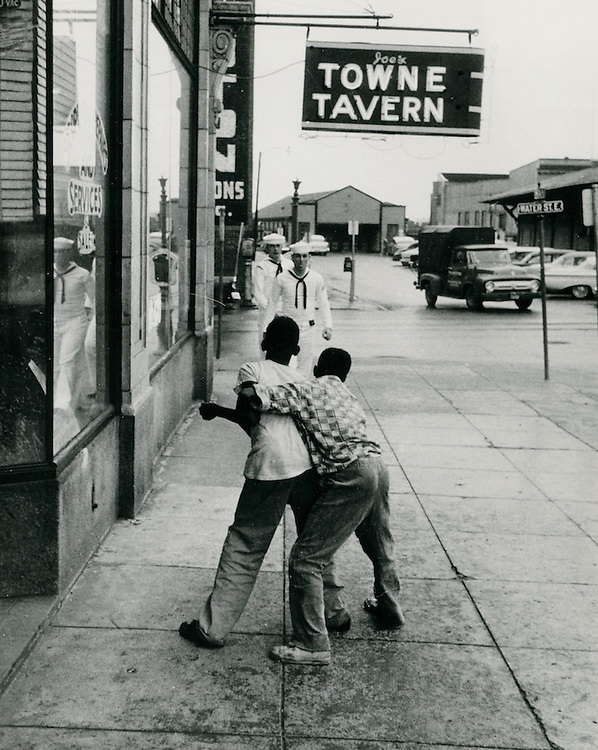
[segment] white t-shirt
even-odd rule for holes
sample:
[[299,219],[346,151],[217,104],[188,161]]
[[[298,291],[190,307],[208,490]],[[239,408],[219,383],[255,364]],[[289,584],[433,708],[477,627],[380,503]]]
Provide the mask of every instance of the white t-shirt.
[[[262,413],[260,421],[253,429],[251,435],[251,447],[245,463],[244,476],[248,479],[256,479],[264,481],[286,479],[297,476],[313,467],[306,447],[292,417],[267,413]],[[306,380],[306,376],[297,370],[270,360],[245,363],[239,370],[236,391],[241,384],[248,381],[255,382],[266,386]]]

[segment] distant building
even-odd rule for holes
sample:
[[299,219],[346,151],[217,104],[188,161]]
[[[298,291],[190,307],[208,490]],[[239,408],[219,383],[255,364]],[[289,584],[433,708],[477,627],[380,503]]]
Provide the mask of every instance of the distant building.
[[[578,169],[562,174],[555,175],[536,181],[532,179],[526,184],[512,185],[509,189],[488,198],[488,202],[501,207],[516,217],[518,203],[530,202],[534,200],[538,181],[545,192],[546,200],[563,202],[563,211],[545,215],[543,219],[544,246],[549,247],[582,250],[596,250],[592,225],[586,227],[588,216],[584,224],[583,205],[583,191],[598,185],[598,165],[583,169]],[[517,244],[525,246],[537,246],[540,242],[538,217],[534,215],[522,215],[517,217]],[[525,175],[534,178],[534,172]],[[597,221],[594,213],[593,222]],[[588,160],[575,160],[579,162]]]
[[438,180],[433,183],[430,211],[430,225],[493,226],[500,238],[516,235],[516,224],[500,205],[489,205],[483,202],[489,196],[507,188],[509,184],[509,175],[505,174],[441,173]]
[[[328,240],[332,251],[345,252],[351,247],[351,239],[348,233],[348,221],[353,220],[359,221],[359,232],[356,238],[356,251],[375,253],[382,251],[385,239],[404,233],[405,219],[405,206],[381,201],[351,186],[347,186],[338,190],[299,195],[297,206],[297,239],[309,234],[322,234]],[[290,195],[258,211],[258,237],[275,230],[285,235],[289,240],[293,240],[293,196]]]
[[503,201],[491,200],[492,196],[517,194],[533,192],[534,188],[559,175],[563,175],[590,167],[598,166],[597,162],[586,159],[550,159],[542,158],[512,170],[507,174],[467,173],[441,173],[438,180],[433,183],[430,212],[430,225],[493,226],[499,239],[516,239],[520,233],[518,229],[516,218]]

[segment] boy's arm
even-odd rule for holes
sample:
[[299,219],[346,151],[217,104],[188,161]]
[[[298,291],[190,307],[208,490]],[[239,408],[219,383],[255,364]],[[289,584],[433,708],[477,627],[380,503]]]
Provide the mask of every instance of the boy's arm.
[[[238,396],[235,408],[229,408],[211,403],[205,403],[200,405],[200,413],[203,418],[207,420],[211,420],[218,416],[239,425],[250,436],[252,428],[259,422],[260,416],[259,412],[255,407],[255,403],[251,404],[244,399]],[[253,367],[249,362],[241,367],[238,376],[238,384],[234,389],[239,395],[245,386],[251,386],[255,381],[256,376]]]
[[300,383],[290,383],[282,385],[270,386],[262,386],[258,384],[253,385],[248,393],[246,388],[242,391],[243,395],[250,395],[259,400],[259,408],[262,412],[267,411],[279,414],[289,414],[301,417],[301,414],[309,402],[308,393],[310,387],[308,383]]
[[250,436],[252,428],[259,422],[259,412],[247,404],[244,399],[240,396],[234,409],[210,402],[205,402],[201,404],[199,410],[200,414],[204,420],[211,420],[217,417],[223,418],[238,425]]
[[204,420],[211,420],[217,417],[220,417],[232,422],[238,424],[238,417],[236,409],[228,408],[212,402],[203,402],[199,408],[199,412]]

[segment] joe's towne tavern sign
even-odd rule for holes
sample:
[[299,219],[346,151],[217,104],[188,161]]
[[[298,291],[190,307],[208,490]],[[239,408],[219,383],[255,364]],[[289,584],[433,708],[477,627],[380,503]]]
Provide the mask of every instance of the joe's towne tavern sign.
[[377,46],[372,44],[308,42],[306,49],[302,129],[465,136],[477,136],[480,130],[484,50],[470,48],[407,46]]

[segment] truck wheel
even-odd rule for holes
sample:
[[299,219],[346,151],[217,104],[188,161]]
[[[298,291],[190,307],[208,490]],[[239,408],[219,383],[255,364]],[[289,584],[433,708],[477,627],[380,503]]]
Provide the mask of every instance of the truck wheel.
[[532,303],[532,299],[520,299],[515,301],[516,306],[520,310],[526,310],[530,307]]
[[577,285],[571,288],[571,293],[574,298],[579,299],[584,299],[588,297],[590,293],[590,288],[585,285]]
[[431,292],[430,287],[425,287],[425,297],[427,306],[431,308],[435,308],[437,300],[437,295]]
[[465,299],[468,309],[476,311],[481,311],[483,308],[483,302],[480,296],[476,293],[474,289],[470,287],[466,290],[465,295]]

